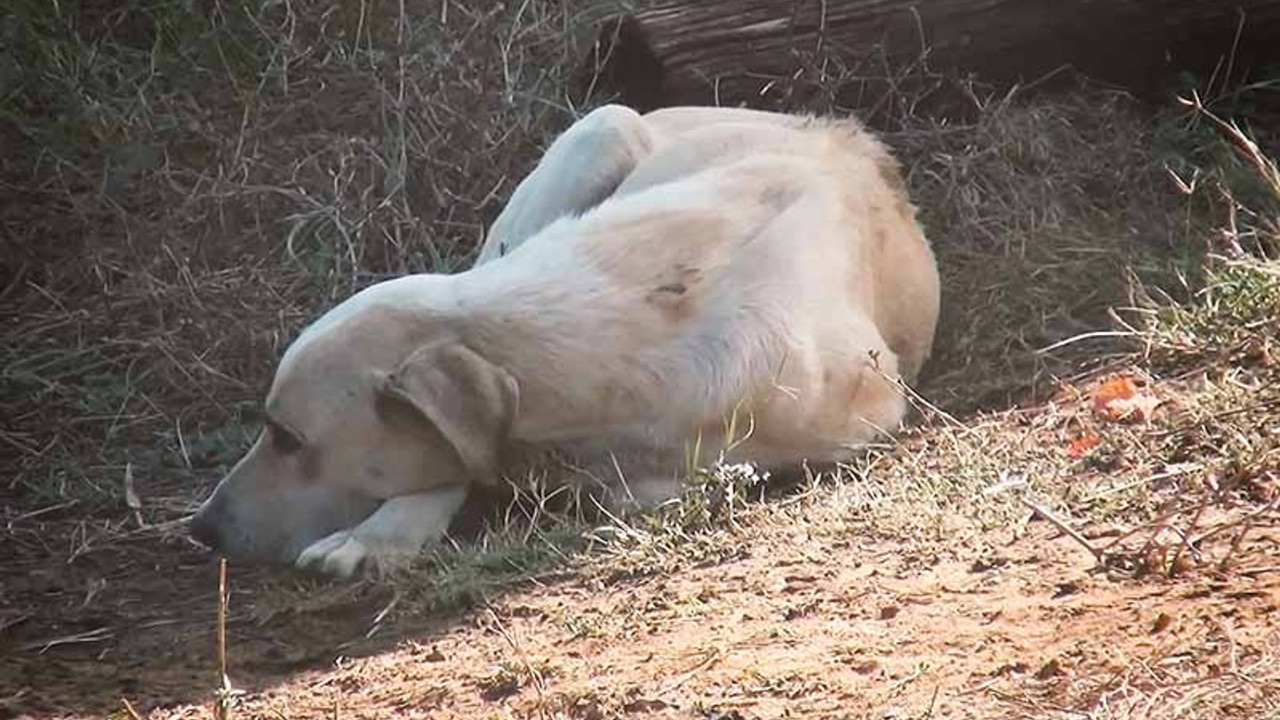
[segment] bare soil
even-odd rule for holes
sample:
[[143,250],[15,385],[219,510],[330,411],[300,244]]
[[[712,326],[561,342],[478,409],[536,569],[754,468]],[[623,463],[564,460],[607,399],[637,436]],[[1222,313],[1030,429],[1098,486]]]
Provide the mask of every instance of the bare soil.
[[[339,583],[277,568],[231,566],[226,655],[236,717],[879,718],[1197,718],[1280,717],[1280,476],[1267,464],[1242,486],[1250,502],[1199,502],[1190,521],[1171,512],[1129,525],[1113,512],[1063,525],[1013,502],[987,518],[1002,483],[987,477],[985,492],[909,495],[869,502],[878,491],[866,475],[812,484],[745,507],[737,520],[701,534],[664,536],[658,545],[622,543],[545,562],[482,546],[494,582],[476,587],[436,558],[409,576]],[[13,550],[0,572],[0,717],[203,717],[213,712],[220,682],[217,646],[217,560],[184,538],[180,522],[138,526],[138,517],[118,507],[81,508],[71,504],[29,511],[8,521]],[[1155,439],[1187,424],[1186,408],[1212,411],[1224,390],[1169,382],[1141,390],[1173,409],[1137,429],[1096,412],[1099,394],[1116,383],[1091,379],[1062,389],[1051,403],[974,418],[967,430],[925,425],[880,460],[886,483],[906,486],[911,473],[961,474],[939,462],[979,462],[956,437],[991,451],[997,441],[1009,467],[1022,466],[1037,452],[1068,462],[1082,451],[1067,439],[1099,433],[1133,461],[1099,461],[1064,478],[1078,491],[1117,493],[1138,474],[1150,499],[1167,493],[1122,434]],[[1262,413],[1235,430],[1257,422],[1265,438],[1276,426]],[[503,575],[499,566],[523,564],[522,573]],[[1160,536],[1194,538],[1186,549]],[[1249,407],[1233,394],[1230,407]]]
[[[1049,523],[1036,521],[1020,536],[1005,530],[928,544],[780,523],[750,537],[725,559],[669,573],[612,578],[595,573],[548,573],[540,580],[457,612],[381,615],[398,595],[395,585],[329,583],[262,571],[233,569],[228,659],[240,717],[547,717],[774,718],[778,717],[975,718],[1086,716],[1106,704],[1115,717],[1238,717],[1236,707],[1280,709],[1280,614],[1280,528],[1253,533],[1237,556],[1238,573],[1121,580],[1099,571],[1091,555]],[[0,691],[4,717],[102,717],[120,713],[125,699],[141,714],[162,719],[208,715],[218,683],[215,635],[216,564],[197,549],[141,539],[60,563],[23,557],[6,561]],[[1152,689],[1180,685],[1179,698],[1202,685],[1193,716],[1177,712]],[[1140,713],[1143,703],[1165,712]]]

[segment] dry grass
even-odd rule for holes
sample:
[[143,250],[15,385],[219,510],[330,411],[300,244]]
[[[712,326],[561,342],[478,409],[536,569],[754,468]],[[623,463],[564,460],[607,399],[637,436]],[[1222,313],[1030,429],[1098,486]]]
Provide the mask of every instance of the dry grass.
[[256,10],[214,3],[195,16],[168,2],[108,10],[95,5],[32,4],[6,22],[26,71],[0,122],[12,158],[3,169],[5,234],[3,366],[4,459],[11,470],[6,486],[30,508],[70,500],[97,503],[117,500],[125,465],[132,459],[148,512],[178,494],[190,496],[192,475],[213,474],[236,456],[254,427],[254,409],[277,356],[301,324],[355,289],[395,273],[460,268],[513,183],[532,166],[542,143],[575,114],[558,90],[557,74],[575,49],[563,29],[589,21],[589,13],[533,2],[518,8],[475,10],[451,2],[406,8],[385,2],[336,10],[322,3],[270,3]]
[[1124,659],[1129,661],[1124,667],[1107,672],[1066,678],[1048,678],[1023,692],[1003,696],[1013,718],[1082,718],[1088,720],[1133,720],[1143,718],[1214,720],[1245,717],[1272,718],[1280,711],[1280,638],[1273,633],[1258,641],[1239,643],[1225,626],[1202,633],[1191,640],[1165,644],[1148,657]]

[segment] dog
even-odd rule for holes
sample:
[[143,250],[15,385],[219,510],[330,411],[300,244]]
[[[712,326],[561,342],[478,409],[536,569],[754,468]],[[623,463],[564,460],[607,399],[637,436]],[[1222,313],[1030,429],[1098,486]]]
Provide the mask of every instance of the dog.
[[[679,107],[641,113],[608,104],[592,111],[556,137],[491,226],[473,265],[459,273],[410,275],[374,284],[333,307],[304,329],[282,356],[266,399],[264,431],[193,516],[191,537],[226,556],[286,564],[341,577],[400,566],[442,537],[472,488],[493,487],[546,452],[573,457],[572,468],[618,490],[616,497],[646,508],[678,495],[691,448],[729,447],[723,461],[752,463],[765,471],[847,460],[869,443],[899,431],[908,408],[901,385],[913,384],[931,351],[939,309],[939,271],[894,158],[858,121],[729,108]],[[749,418],[749,437],[727,438],[729,416]]]

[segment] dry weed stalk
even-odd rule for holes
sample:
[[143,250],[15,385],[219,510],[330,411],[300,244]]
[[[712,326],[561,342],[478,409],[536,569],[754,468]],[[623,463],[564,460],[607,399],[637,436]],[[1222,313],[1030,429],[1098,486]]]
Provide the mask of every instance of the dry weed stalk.
[[228,673],[226,628],[227,610],[229,599],[229,587],[227,581],[227,562],[225,558],[219,558],[219,569],[216,630],[217,643],[216,648],[219,673],[218,686],[215,695],[214,716],[216,720],[231,720],[235,698],[242,692],[233,688]]
[[518,641],[510,631],[505,627],[496,611],[491,607],[486,607],[489,627],[497,633],[507,644],[515,655],[527,678],[531,681],[537,696],[535,707],[540,718],[547,718],[550,709],[546,695],[546,682],[542,672],[531,662]]
[[121,702],[122,708],[131,720],[143,720],[131,703],[127,699],[122,697]]

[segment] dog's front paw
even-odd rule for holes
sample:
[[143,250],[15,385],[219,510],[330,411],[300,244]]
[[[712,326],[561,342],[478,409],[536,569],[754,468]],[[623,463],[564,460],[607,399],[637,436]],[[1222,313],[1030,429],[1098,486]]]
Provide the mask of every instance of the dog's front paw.
[[300,569],[310,569],[331,576],[350,578],[363,570],[380,575],[395,567],[405,564],[412,558],[412,553],[385,543],[374,542],[362,537],[358,528],[339,531],[317,541],[305,549],[298,557],[294,565]]
[[315,542],[302,551],[295,562],[295,566],[300,569],[311,569],[324,574],[345,578],[350,578],[363,566],[370,555],[369,549],[355,534],[353,530],[348,529],[336,532]]

